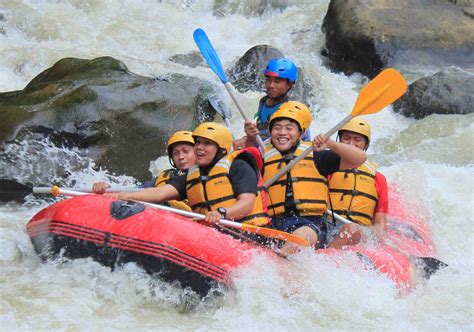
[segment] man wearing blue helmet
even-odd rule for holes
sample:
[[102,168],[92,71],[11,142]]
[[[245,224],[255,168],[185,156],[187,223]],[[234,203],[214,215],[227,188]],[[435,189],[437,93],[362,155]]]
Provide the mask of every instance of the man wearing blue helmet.
[[268,63],[264,71],[265,79],[266,96],[261,99],[259,103],[259,107],[255,117],[257,121],[257,126],[263,139],[269,138],[268,121],[271,116],[282,103],[288,100],[288,94],[298,78],[298,70],[295,64],[290,60],[283,58],[275,58]]
[[[289,92],[296,82],[298,78],[298,69],[294,63],[290,60],[285,58],[275,58],[269,61],[269,62],[264,70],[266,95],[260,99],[258,110],[255,116],[257,127],[259,130],[259,134],[264,141],[270,137],[270,132],[268,128],[268,122],[273,113],[278,109],[281,104],[289,100],[288,95]],[[248,142],[245,137],[234,141],[234,147],[236,150],[245,146],[255,145],[255,142]],[[302,139],[306,141],[311,141],[309,130],[303,135]]]

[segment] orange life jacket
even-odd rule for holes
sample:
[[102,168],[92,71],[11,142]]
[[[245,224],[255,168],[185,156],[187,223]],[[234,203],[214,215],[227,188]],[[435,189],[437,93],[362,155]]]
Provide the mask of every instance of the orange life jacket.
[[[288,212],[290,208],[295,208],[301,216],[315,216],[324,214],[326,210],[326,205],[328,194],[327,179],[318,172],[313,160],[312,152],[301,160],[286,173],[284,174],[268,188],[269,204],[268,209],[270,216],[280,215]],[[279,172],[282,167],[286,166],[286,161],[279,151],[270,144],[266,146],[264,157],[264,183]],[[308,148],[310,143],[300,142],[294,153],[292,159],[297,157]],[[292,197],[287,197],[287,186],[290,185],[293,193]]]
[[372,225],[373,216],[378,200],[378,195],[375,184],[375,176],[377,169],[377,164],[367,161],[357,168],[338,171],[332,174],[329,184],[330,198],[334,212],[352,221],[368,226]]
[[[158,187],[166,185],[171,179],[175,177],[183,174],[182,171],[178,170],[174,168],[172,168],[160,172],[160,173],[155,182],[155,187]],[[179,201],[175,200],[171,200],[167,202],[170,206],[171,207],[187,211],[192,211],[188,204],[187,205],[187,200]]]
[[[209,211],[213,211],[220,207],[228,208],[236,203],[236,196],[233,190],[229,177],[229,171],[234,160],[238,157],[243,159],[248,158],[254,158],[254,149],[258,151],[256,148],[252,147],[236,151],[221,158],[212,168],[206,176],[201,176],[199,168],[196,164],[188,170],[186,185],[187,195],[189,204],[194,212],[204,214]],[[253,209],[249,215],[237,221],[260,226],[269,224],[270,221],[267,214],[267,206],[263,184],[263,180],[258,169],[254,169],[258,174],[258,190]]]

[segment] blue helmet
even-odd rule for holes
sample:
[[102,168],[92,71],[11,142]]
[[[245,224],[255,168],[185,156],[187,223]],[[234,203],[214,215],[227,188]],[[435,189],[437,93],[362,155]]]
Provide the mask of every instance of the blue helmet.
[[293,62],[288,59],[284,58],[276,58],[271,60],[267,65],[264,71],[264,75],[267,76],[278,77],[287,79],[294,84],[298,78],[298,70],[296,66]]

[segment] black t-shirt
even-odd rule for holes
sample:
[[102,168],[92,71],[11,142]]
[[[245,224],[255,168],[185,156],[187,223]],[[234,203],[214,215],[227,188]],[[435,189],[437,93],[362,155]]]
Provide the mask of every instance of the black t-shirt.
[[326,177],[331,174],[339,170],[341,160],[340,156],[331,150],[324,150],[319,152],[313,152],[313,159],[316,166],[320,174]]
[[[236,196],[245,193],[252,193],[257,194],[257,189],[258,179],[256,170],[250,166],[248,162],[237,158],[233,162],[229,171],[229,178],[232,185],[233,190]],[[171,185],[179,192],[182,201],[187,198],[186,185],[187,174],[173,178],[167,183]]]

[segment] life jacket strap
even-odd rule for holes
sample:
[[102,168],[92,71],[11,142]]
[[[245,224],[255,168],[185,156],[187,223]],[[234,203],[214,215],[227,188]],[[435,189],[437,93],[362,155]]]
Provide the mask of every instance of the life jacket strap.
[[350,220],[357,223],[357,221],[352,219],[351,217],[354,216],[361,217],[368,220],[371,224],[372,220],[372,217],[369,215],[363,213],[351,211],[343,210],[335,210],[334,212],[337,214],[344,216],[345,216]]
[[208,208],[211,206],[228,200],[235,199],[235,196],[233,195],[230,195],[223,197],[213,200],[196,204],[191,206],[191,207],[193,210],[205,207]]
[[329,189],[330,193],[340,193],[344,195],[359,196],[365,197],[370,199],[376,202],[378,201],[378,198],[369,194],[359,191],[355,190],[341,189],[331,189],[332,188]]

